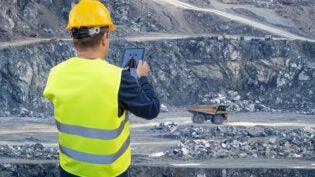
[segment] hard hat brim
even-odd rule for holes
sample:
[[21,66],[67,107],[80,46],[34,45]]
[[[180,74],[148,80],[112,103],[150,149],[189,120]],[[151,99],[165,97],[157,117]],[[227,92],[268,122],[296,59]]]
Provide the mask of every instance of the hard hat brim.
[[116,30],[116,25],[112,24],[109,26],[109,31],[113,31]]

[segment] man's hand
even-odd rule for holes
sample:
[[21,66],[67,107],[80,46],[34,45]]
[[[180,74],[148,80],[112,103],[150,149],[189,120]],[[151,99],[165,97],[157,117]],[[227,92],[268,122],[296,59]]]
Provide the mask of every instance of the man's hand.
[[145,76],[147,77],[149,73],[150,69],[148,63],[145,61],[139,60],[139,62],[137,68],[137,74],[138,78],[143,77],[141,76]]

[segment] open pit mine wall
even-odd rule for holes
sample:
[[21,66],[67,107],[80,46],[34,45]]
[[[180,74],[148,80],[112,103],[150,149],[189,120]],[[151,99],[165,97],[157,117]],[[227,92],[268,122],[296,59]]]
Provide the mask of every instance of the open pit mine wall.
[[[111,63],[119,65],[125,47],[146,47],[145,59],[150,63],[151,69],[150,78],[162,102],[168,105],[177,106],[184,106],[189,104],[204,103],[220,94],[227,97],[230,102],[245,100],[252,102],[259,102],[275,109],[308,110],[314,111],[315,99],[315,43],[299,41],[271,40],[244,40],[220,39],[209,37],[198,37],[185,39],[137,42],[130,42],[123,40],[113,40],[111,44],[111,50],[107,59]],[[45,117],[53,115],[53,108],[51,103],[42,96],[43,91],[50,69],[58,63],[74,55],[75,51],[71,42],[53,40],[45,44],[40,44],[18,47],[13,46],[0,49],[0,116],[30,116]],[[233,91],[239,94],[238,98],[229,98],[227,93]]]

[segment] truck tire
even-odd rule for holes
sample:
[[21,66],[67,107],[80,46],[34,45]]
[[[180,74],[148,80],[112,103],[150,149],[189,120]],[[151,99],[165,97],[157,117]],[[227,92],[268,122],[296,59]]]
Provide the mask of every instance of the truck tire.
[[215,124],[222,124],[224,119],[224,116],[220,114],[218,115],[214,115],[211,120],[212,123]]
[[197,123],[200,124],[204,123],[205,119],[205,116],[203,114],[199,114],[198,113],[194,114],[194,116],[192,118],[193,123]]

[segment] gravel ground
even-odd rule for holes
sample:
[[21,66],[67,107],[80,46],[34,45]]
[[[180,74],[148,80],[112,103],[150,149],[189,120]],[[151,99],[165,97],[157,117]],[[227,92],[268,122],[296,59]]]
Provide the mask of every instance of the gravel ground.
[[163,156],[185,160],[189,159],[202,160],[221,158],[235,159],[240,158],[261,158],[274,159],[291,158],[312,159],[315,143],[313,145],[311,140],[315,141],[313,132],[315,131],[312,129],[305,130],[300,128],[292,129],[258,126],[251,127],[233,126],[203,127],[201,126],[179,127],[175,122],[166,122],[155,128],[157,130],[163,132],[163,136],[167,137],[180,139],[180,143],[166,152]]
[[[184,110],[184,108],[169,108],[169,112],[161,113],[157,119],[149,121],[130,115],[131,127],[131,139],[132,153],[136,156],[149,157],[160,157],[164,159],[189,160],[230,159],[291,159],[310,160],[314,159],[315,131],[315,120],[313,115],[306,115],[290,113],[270,113],[266,112],[258,113],[232,113],[228,121],[221,125],[216,125],[206,122],[203,124],[195,124],[191,122],[191,114]],[[57,132],[52,118],[48,119],[24,118],[0,118],[0,158],[26,159],[37,160],[53,160],[58,159]]]

